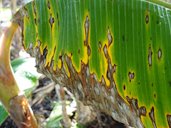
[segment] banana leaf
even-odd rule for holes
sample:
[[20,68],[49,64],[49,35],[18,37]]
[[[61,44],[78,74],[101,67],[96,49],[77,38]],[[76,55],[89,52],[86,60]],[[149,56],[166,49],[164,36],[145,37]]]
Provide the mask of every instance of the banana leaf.
[[162,128],[171,127],[171,92],[171,51],[171,5],[157,0],[36,0],[21,8],[12,20],[21,26],[22,30],[23,45],[27,52],[36,57],[37,69],[51,78],[57,83],[68,88],[75,96],[79,100],[96,109],[104,112],[110,115],[116,120],[128,125],[135,127],[148,127],[146,128],[157,127]]

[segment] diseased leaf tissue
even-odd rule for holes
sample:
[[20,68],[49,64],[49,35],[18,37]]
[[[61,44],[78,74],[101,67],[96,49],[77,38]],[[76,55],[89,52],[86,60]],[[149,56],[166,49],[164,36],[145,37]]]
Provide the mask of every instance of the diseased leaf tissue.
[[93,106],[93,107],[110,115],[116,120],[128,125],[133,126],[138,128],[143,127],[171,127],[171,92],[171,57],[170,53],[171,47],[171,6],[156,0],[147,1],[143,0],[57,0],[35,0],[24,7],[19,11],[17,16],[20,15],[20,19],[16,19],[22,28],[23,32],[23,44],[25,48],[32,56],[36,57],[37,69],[51,78],[57,83],[68,88],[77,98],[85,104]]

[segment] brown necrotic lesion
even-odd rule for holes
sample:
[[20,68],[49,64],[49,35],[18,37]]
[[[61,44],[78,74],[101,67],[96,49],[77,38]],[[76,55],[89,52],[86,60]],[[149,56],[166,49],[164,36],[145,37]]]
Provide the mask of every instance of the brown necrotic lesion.
[[171,128],[171,115],[168,114],[167,116],[167,120],[169,127],[170,128]]
[[152,107],[150,113],[149,111],[149,116],[152,122],[154,128],[157,128],[156,124],[154,111],[154,107]]
[[101,51],[102,47],[102,44],[100,40],[98,44],[99,51]]
[[146,24],[150,23],[149,22],[149,14],[146,14],[145,19]]
[[142,116],[146,116],[147,110],[146,112],[146,108],[147,107],[143,106],[138,109],[139,111],[139,115]]
[[126,86],[124,84],[123,86],[124,92],[126,90]]
[[52,14],[50,14],[49,22],[51,27],[52,28],[55,21],[54,16],[53,18]]
[[129,72],[128,75],[130,83],[135,77],[135,76],[134,72]]
[[148,53],[148,63],[151,68],[152,65],[152,54],[153,54],[151,46],[149,46]]
[[85,42],[86,47],[88,44],[89,32],[89,28],[90,24],[89,21],[90,23],[89,18],[87,15],[86,18],[84,25],[85,33],[86,38],[84,44]]
[[50,1],[48,0],[47,5],[47,6],[50,11],[51,8]]
[[108,36],[107,34],[108,42],[108,47],[112,44],[113,40],[113,38],[109,28],[108,29]]
[[158,51],[158,59],[160,60],[162,57],[162,50],[160,48]]

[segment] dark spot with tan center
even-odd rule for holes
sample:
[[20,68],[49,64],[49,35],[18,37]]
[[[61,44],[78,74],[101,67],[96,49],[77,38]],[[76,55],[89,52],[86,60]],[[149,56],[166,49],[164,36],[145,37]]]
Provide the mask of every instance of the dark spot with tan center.
[[129,72],[128,75],[130,83],[135,77],[135,74],[133,72]]
[[153,55],[151,46],[149,46],[148,53],[148,63],[150,68],[152,65],[152,53]]
[[160,48],[158,51],[158,59],[160,60],[162,57],[162,50]]
[[110,83],[114,82],[113,74],[114,72],[113,66],[112,66],[110,58],[107,58],[108,64],[107,74],[106,75],[108,79],[110,82]]
[[85,23],[84,22],[85,35],[86,38],[84,42],[87,47],[88,43],[89,33],[89,28],[90,24],[89,21],[90,23],[89,18],[90,17],[86,16]]
[[111,34],[109,27],[108,29],[108,36],[107,34],[108,42],[108,47],[112,44],[113,40],[113,38]]
[[147,25],[149,22],[149,15],[147,14],[145,17],[145,21]]
[[167,120],[169,127],[170,128],[171,128],[171,115],[167,114]]
[[103,50],[104,54],[107,59],[110,58],[108,52],[107,45],[105,44],[103,48]]
[[155,120],[154,109],[154,107],[152,107],[150,113],[149,111],[149,116],[152,122],[154,128],[157,128]]
[[157,95],[156,97],[156,93],[154,93],[153,97],[156,99]]
[[49,20],[49,24],[50,22],[51,28],[52,28],[55,21],[54,20],[54,16],[53,18],[51,13]]
[[139,112],[140,116],[143,115],[141,116],[146,116],[147,110],[146,112],[146,108],[147,107],[143,106],[139,108]]
[[98,44],[99,50],[100,52],[102,48],[102,44],[100,40]]
[[51,8],[50,1],[48,0],[47,5],[47,6],[50,11]]

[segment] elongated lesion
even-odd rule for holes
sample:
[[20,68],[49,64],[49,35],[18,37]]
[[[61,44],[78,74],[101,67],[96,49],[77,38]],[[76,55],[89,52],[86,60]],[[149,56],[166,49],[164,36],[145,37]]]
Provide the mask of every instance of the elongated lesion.
[[150,68],[152,65],[152,54],[153,56],[152,48],[153,47],[149,46],[148,51],[148,64]]
[[171,128],[171,115],[169,114],[167,114],[167,120],[169,127],[170,128]]
[[[28,49],[30,53],[35,53],[34,55],[36,58],[38,71],[44,74],[45,74],[52,79],[58,84],[62,86],[64,86],[73,93],[77,100],[81,100],[84,104],[89,105],[94,107],[94,109],[97,109],[106,113],[110,115],[115,119],[128,125],[136,126],[138,127],[142,127],[142,124],[139,115],[135,114],[131,115],[130,116],[131,110],[132,111],[130,107],[122,98],[117,91],[116,86],[113,75],[115,73],[116,69],[116,64],[112,65],[112,64],[109,53],[108,52],[108,44],[103,45],[105,46],[100,46],[103,51],[106,60],[107,66],[106,78],[109,80],[110,86],[107,86],[106,80],[104,76],[101,77],[103,78],[99,81],[95,73],[91,73],[89,67],[89,63],[85,64],[84,62],[81,62],[81,67],[80,72],[76,70],[73,64],[72,58],[67,54],[66,53],[61,55],[61,62],[62,64],[60,69],[58,66],[56,70],[52,70],[51,65],[50,67],[46,66],[45,65],[43,61],[46,60],[46,55],[47,57],[48,52],[52,52],[45,48],[42,53],[39,51],[40,47],[39,47]],[[112,38],[110,34],[105,37],[108,39],[108,42],[112,42]],[[144,114],[143,107],[141,110],[142,114]],[[70,75],[70,77],[69,78],[67,74],[68,71]],[[132,112],[136,113],[136,109]],[[140,123],[136,124],[137,120]],[[123,109],[125,113],[122,111]],[[87,31],[86,29],[85,32]]]
[[89,37],[90,23],[89,16],[86,16],[86,19],[84,24],[85,36],[85,41],[84,42],[86,47],[88,44]]
[[107,33],[108,41],[108,47],[112,44],[113,40],[113,38],[109,28],[108,29],[108,35]]
[[158,54],[158,59],[161,60],[162,56],[163,52],[162,54],[162,49],[160,48],[159,47],[158,52],[157,56]]
[[152,122],[154,128],[158,128],[157,127],[155,119],[154,107],[152,107],[150,113],[149,111],[149,116]]
[[[120,65],[114,64],[111,60],[113,50],[112,47],[114,44],[114,36],[112,29],[108,27],[102,34],[104,36],[105,34],[105,39],[104,43],[102,38],[97,42],[91,42],[90,37],[92,31],[90,31],[91,24],[91,20],[90,14],[86,14],[81,20],[81,31],[84,38],[80,43],[84,49],[75,49],[78,50],[78,54],[84,53],[83,57],[79,59],[80,69],[75,69],[77,68],[74,64],[73,55],[75,58],[75,54],[71,55],[62,49],[57,49],[60,50],[59,55],[53,56],[53,53],[55,53],[56,49],[51,51],[51,50],[47,48],[47,44],[52,42],[40,42],[40,44],[35,46],[34,44],[35,42],[30,43],[30,47],[27,49],[32,55],[36,57],[36,62],[38,70],[54,80],[54,81],[62,86],[66,86],[75,96],[79,100],[80,100],[86,104],[93,106],[97,109],[104,111],[115,119],[117,120],[136,127],[143,127],[140,116],[147,116],[147,111],[145,106],[138,106],[139,95],[137,95],[137,99],[130,97],[129,100],[125,97],[121,97],[117,89],[118,86],[115,80],[115,71],[120,72],[119,69],[124,68]],[[54,10],[50,0],[46,0],[45,3],[49,16],[46,22],[53,28],[57,23],[59,25],[59,21],[58,14],[60,17],[61,12],[52,13]],[[147,67],[151,67],[155,61],[153,61],[154,56],[160,60],[163,56],[163,49],[159,49],[156,55],[151,44],[146,48],[146,56],[145,58]],[[150,32],[152,20],[152,14],[149,9],[149,3],[147,3],[147,9],[142,11],[143,16],[142,20],[144,25],[144,30],[146,27],[147,37]],[[97,50],[97,54],[102,55],[103,56],[98,59],[103,61],[98,65],[103,72],[97,73],[99,71],[92,71],[95,66],[90,65],[91,55],[95,52],[92,50]],[[127,72],[125,76],[129,79],[130,82],[134,80],[138,75],[135,71]],[[127,41],[127,37],[125,32],[118,38],[122,38],[123,42]],[[153,123],[154,111],[152,108],[149,114]],[[89,45],[94,43],[98,43],[98,50]],[[36,19],[38,11],[35,6],[34,9],[35,20],[38,21],[38,19]],[[64,20],[60,20],[61,29],[63,29],[65,22],[63,25]],[[130,88],[126,84],[122,86],[124,90],[128,89]],[[46,64],[47,59],[47,55],[51,55],[48,58],[48,64]],[[54,62],[53,59],[58,60],[58,63]],[[88,13],[93,13],[93,9]],[[53,42],[55,44],[62,42]],[[45,44],[42,48],[41,44]],[[133,116],[128,114],[133,113]],[[25,16],[27,18],[27,12]],[[69,40],[67,46],[70,43]],[[72,49],[70,53],[73,53]],[[139,122],[140,126],[137,126]],[[99,80],[97,77],[100,76]],[[116,30],[116,32],[121,30]],[[66,37],[64,34],[64,38]],[[69,29],[75,28],[74,27]],[[116,40],[118,37],[115,38]]]

